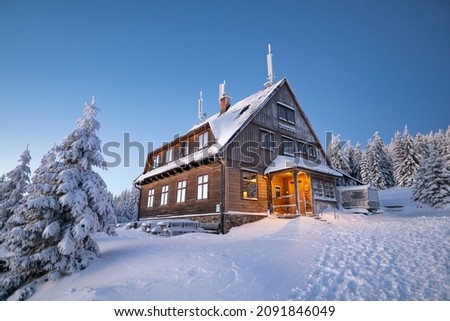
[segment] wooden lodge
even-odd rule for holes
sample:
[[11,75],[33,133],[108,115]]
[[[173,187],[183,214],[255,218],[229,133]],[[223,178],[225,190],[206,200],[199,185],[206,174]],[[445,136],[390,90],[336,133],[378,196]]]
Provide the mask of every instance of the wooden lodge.
[[300,215],[313,215],[321,211],[324,205],[337,206],[336,182],[343,175],[332,168],[314,131],[286,79],[274,83],[270,82],[261,90],[233,104],[225,92],[223,83],[221,87],[219,112],[203,121],[184,134],[165,145],[149,153],[144,171],[134,182],[141,191],[139,211],[139,219],[190,218],[203,222],[216,223],[224,233],[234,226],[260,219],[268,215],[284,217],[294,217]]

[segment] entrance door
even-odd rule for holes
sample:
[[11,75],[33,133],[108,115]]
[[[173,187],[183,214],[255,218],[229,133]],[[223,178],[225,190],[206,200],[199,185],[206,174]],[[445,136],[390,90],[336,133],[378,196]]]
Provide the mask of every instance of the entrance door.
[[311,183],[310,179],[306,173],[302,172],[298,174],[298,186],[300,206],[301,214],[305,215],[308,214],[312,214],[313,212],[311,187]]

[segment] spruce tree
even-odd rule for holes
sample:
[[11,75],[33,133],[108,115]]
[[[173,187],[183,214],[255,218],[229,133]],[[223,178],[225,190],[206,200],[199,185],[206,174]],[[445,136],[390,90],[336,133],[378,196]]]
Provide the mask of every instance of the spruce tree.
[[412,196],[412,200],[425,204],[427,204],[435,208],[440,208],[450,204],[450,171],[444,159],[443,155],[440,154],[437,144],[430,144],[428,154],[422,161],[421,167],[418,169],[413,187]]
[[363,151],[361,155],[360,168],[360,173],[361,179],[364,184],[371,184],[372,182],[372,173],[370,169],[370,165],[368,159],[367,151]]
[[411,186],[415,177],[416,172],[419,166],[419,159],[416,152],[414,142],[411,136],[408,131],[406,125],[402,135],[398,131],[396,134],[392,145],[392,156],[394,168],[394,172],[396,185],[402,187],[406,187]]
[[121,223],[131,222],[137,220],[138,216],[138,208],[139,190],[133,187],[132,189],[123,191],[120,195],[114,197],[114,204],[117,221]]
[[350,172],[349,173],[350,175],[358,180],[362,180],[361,175],[361,165],[362,151],[361,146],[358,142],[355,147],[354,147],[349,144],[344,151],[346,153],[349,165]]
[[339,140],[339,135],[335,136],[332,136],[331,142],[329,148],[328,146],[327,154],[332,166],[348,174],[350,173],[349,161],[345,152],[345,144],[341,143],[340,138]]
[[[30,281],[40,277],[53,270],[55,263],[62,259],[56,248],[60,238],[60,229],[62,221],[61,208],[56,191],[58,184],[58,175],[62,165],[57,162],[55,154],[51,151],[44,156],[39,167],[35,171],[30,184],[27,188],[27,194],[22,203],[8,221],[8,225],[12,228],[2,236],[5,248],[14,255],[9,257],[7,262],[9,272],[1,278],[3,285],[3,293],[0,293],[0,298],[6,298],[14,291]],[[18,295],[18,299],[27,299],[23,296],[32,293],[31,287],[25,287],[22,294]]]
[[3,275],[0,284],[4,290],[3,299],[20,287],[23,294],[17,297],[23,298],[32,292],[32,284],[35,279],[45,275],[47,279],[53,280],[86,268],[91,260],[99,256],[100,251],[92,236],[95,232],[104,232],[110,235],[115,235],[115,217],[106,186],[99,174],[92,169],[95,167],[103,169],[107,167],[100,152],[100,139],[96,136],[101,124],[95,119],[98,109],[94,106],[95,100],[85,106],[85,115],[77,121],[78,127],[49,153],[43,159],[35,175],[23,205],[9,221],[13,227],[5,237],[7,249],[14,254],[7,259],[8,272]]
[[382,190],[388,188],[395,186],[395,182],[393,170],[392,161],[388,154],[383,142],[378,132],[374,132],[373,141],[369,140],[367,147],[367,159],[370,170],[371,168],[371,173],[369,173],[369,178],[370,184]]
[[16,168],[6,174],[6,178],[1,185],[0,204],[0,232],[6,228],[6,222],[14,212],[19,205],[24,195],[26,187],[29,184],[31,171],[30,170],[30,163],[31,157],[28,148],[20,155],[19,164]]

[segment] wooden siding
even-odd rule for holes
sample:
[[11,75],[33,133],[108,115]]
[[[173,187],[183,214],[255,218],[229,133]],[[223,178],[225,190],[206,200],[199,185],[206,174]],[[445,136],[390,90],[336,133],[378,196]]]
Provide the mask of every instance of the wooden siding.
[[226,212],[260,213],[265,213],[268,209],[268,195],[267,178],[261,173],[257,173],[257,199],[247,199],[243,197],[242,173],[245,168],[235,167],[228,167],[226,170],[227,181],[226,190]]
[[176,138],[176,139],[169,143],[165,144],[161,147],[149,153],[147,156],[146,164],[144,170],[144,174],[154,168],[153,160],[156,155],[160,155],[160,161],[159,166],[166,165],[166,154],[169,149],[173,149],[173,161],[188,155],[182,155],[183,147],[183,143],[186,142],[188,149],[188,154],[192,154],[198,150],[198,144],[199,136],[204,133],[208,131],[208,136],[209,144],[212,144],[215,140],[209,126],[203,126],[196,130],[191,132],[181,137]]
[[[233,140],[227,147],[224,155],[227,160],[240,163],[243,166],[251,167],[261,172],[270,165],[273,160],[278,154],[282,154],[280,150],[286,138],[293,140],[295,152],[302,157],[305,156],[300,153],[298,143],[309,143],[309,147],[317,147],[317,153],[318,157],[314,161],[324,161],[325,156],[321,148],[320,142],[316,138],[314,133],[310,127],[309,122],[305,117],[299,106],[287,86],[283,86],[255,116],[249,124],[239,132]],[[279,103],[291,106],[295,110],[294,114],[295,118],[295,125],[279,119],[278,113]],[[272,133],[274,146],[270,149],[261,147],[261,131]]]
[[[314,142],[315,139],[308,125],[306,120],[300,110],[300,106],[295,102],[295,98],[291,94],[287,86],[282,86],[269,102],[255,117],[252,121],[252,123],[260,127],[277,133],[275,138],[279,139],[281,135],[292,137],[294,139],[302,140],[308,142]],[[278,101],[292,107],[295,109],[295,125],[285,124],[295,128],[295,131],[287,130],[288,126],[283,126],[284,122],[279,120],[278,113]]]
[[[201,166],[184,171],[156,181],[151,182],[142,186],[142,194],[140,206],[140,219],[168,215],[184,215],[195,214],[212,213],[216,212],[216,204],[220,204],[220,185],[221,171],[219,163],[209,163],[211,164]],[[208,199],[197,200],[198,176],[208,174]],[[185,202],[177,203],[177,182],[187,180],[186,193],[186,198]],[[167,205],[160,205],[161,201],[161,193],[163,185],[169,185],[168,201]],[[147,207],[148,193],[150,189],[155,189],[154,207]]]

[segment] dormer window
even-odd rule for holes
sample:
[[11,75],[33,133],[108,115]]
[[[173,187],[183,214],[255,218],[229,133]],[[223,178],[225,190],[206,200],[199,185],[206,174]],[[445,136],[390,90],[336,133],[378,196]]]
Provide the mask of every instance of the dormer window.
[[183,157],[188,155],[189,153],[189,143],[188,141],[184,141],[181,143],[180,150],[180,157]]
[[167,150],[166,153],[166,163],[172,162],[173,160],[173,149],[171,148]]
[[199,135],[198,142],[198,148],[201,149],[202,149],[208,146],[209,142],[209,136],[207,131]]
[[155,156],[154,155],[153,162],[153,167],[156,168],[160,166],[160,156],[159,154]]

